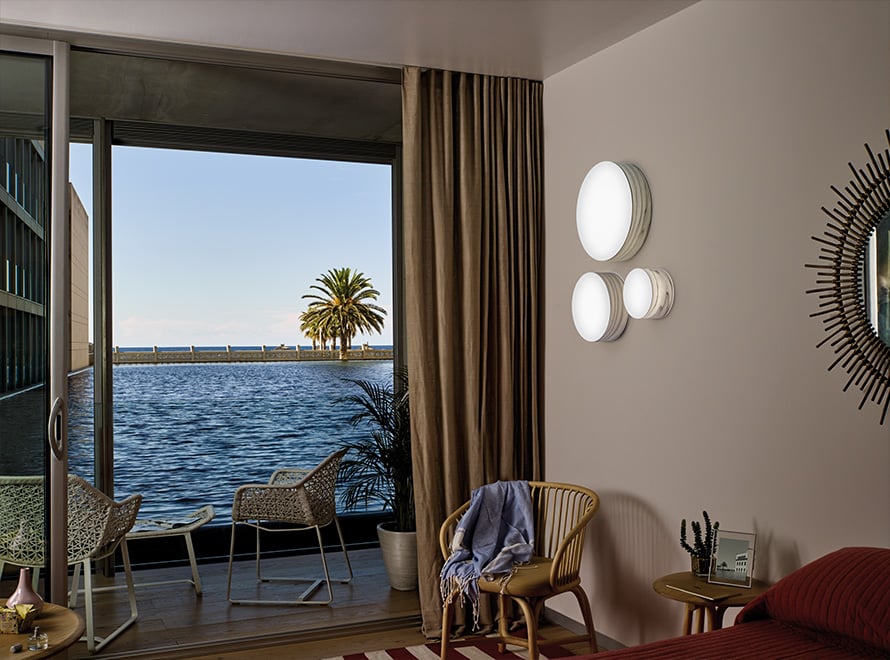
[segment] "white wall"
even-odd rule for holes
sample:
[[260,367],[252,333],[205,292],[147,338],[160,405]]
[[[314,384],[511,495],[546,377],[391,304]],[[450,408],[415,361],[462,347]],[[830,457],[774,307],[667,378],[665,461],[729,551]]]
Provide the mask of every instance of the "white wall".
[[[890,423],[880,427],[878,406],[857,410],[859,395],[842,392],[846,374],[825,369],[832,360],[830,350],[815,348],[824,335],[819,321],[809,318],[818,301],[803,292],[813,286],[814,272],[803,266],[819,254],[812,235],[821,233],[827,219],[819,208],[836,204],[830,185],[842,186],[851,178],[846,162],[865,163],[864,142],[885,149],[884,129],[890,126],[890,1],[703,1],[545,80],[546,216],[546,478],[592,486],[602,497],[601,510],[593,524],[583,573],[599,631],[628,644],[677,635],[683,606],[655,595],[650,584],[659,574],[689,569],[688,556],[678,547],[678,523],[707,509],[725,529],[757,532],[756,577],[773,580],[836,548],[853,545],[890,545]],[[598,264],[585,255],[576,235],[574,209],[578,188],[589,166],[606,159],[635,162],[647,174],[654,197],[651,234],[638,255],[624,263]],[[623,276],[634,266],[666,267],[675,279],[678,300],[664,321],[631,321],[624,336],[615,343],[587,344],[574,332],[569,302],[576,279],[585,271],[613,270]],[[555,610],[580,618],[572,599],[555,600]]]

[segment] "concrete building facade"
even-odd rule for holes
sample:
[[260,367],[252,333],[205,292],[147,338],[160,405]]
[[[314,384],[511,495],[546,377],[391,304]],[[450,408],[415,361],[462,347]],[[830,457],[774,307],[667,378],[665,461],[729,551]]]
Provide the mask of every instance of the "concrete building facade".
[[[0,395],[43,383],[47,358],[46,335],[48,286],[46,276],[48,229],[48,202],[45,189],[47,163],[44,147],[41,141],[12,137],[0,138],[0,287]],[[69,372],[89,366],[89,220],[87,212],[73,187],[69,184],[70,205],[69,224],[71,235],[69,258],[71,273],[71,292],[69,309],[70,335]]]
[[44,144],[35,140],[4,136],[0,141],[0,266],[0,395],[43,382],[47,356],[46,337],[46,243],[48,231],[48,201],[45,193],[47,170]]

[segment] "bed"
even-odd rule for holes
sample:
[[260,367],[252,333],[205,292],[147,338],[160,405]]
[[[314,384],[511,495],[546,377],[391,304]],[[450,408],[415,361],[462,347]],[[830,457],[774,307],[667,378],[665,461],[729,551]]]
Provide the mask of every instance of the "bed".
[[721,630],[659,641],[638,646],[581,657],[590,660],[702,659],[745,660],[761,658],[838,660],[890,658],[890,548],[850,547],[835,551],[801,568],[779,581],[762,595],[744,607],[735,620],[735,625]]

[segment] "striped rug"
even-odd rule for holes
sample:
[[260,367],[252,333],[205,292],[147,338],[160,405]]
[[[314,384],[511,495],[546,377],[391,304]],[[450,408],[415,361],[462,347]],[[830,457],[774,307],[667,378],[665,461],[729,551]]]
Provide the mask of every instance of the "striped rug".
[[[448,660],[509,660],[528,657],[527,651],[516,646],[508,645],[506,654],[498,654],[497,643],[494,639],[482,637],[451,642],[449,646]],[[439,660],[440,643],[430,643],[430,644],[331,657],[324,660]],[[543,644],[540,648],[539,660],[553,660],[557,658],[569,658],[575,655],[560,646]]]

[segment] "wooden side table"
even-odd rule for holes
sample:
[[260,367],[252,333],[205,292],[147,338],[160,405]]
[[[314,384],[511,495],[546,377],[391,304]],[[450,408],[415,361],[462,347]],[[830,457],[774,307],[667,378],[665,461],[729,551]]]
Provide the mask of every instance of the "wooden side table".
[[[51,603],[45,603],[43,609],[37,618],[35,623],[41,631],[47,633],[49,644],[48,649],[37,651],[28,651],[27,646],[27,640],[31,636],[30,632],[17,635],[7,634],[0,634],[0,660],[17,660],[22,659],[33,660],[52,657],[65,651],[83,635],[85,627],[84,622],[78,614],[68,608]],[[10,650],[10,646],[18,643],[22,644],[23,651],[13,654]]]
[[734,586],[728,586],[708,583],[706,579],[697,577],[690,572],[686,571],[663,576],[654,581],[653,588],[661,596],[684,603],[686,607],[683,622],[682,635],[691,635],[693,615],[697,612],[696,632],[704,632],[704,616],[708,618],[708,630],[716,630],[722,628],[724,614],[727,608],[745,606],[768,589],[771,584],[758,580],[753,580],[750,588]]

